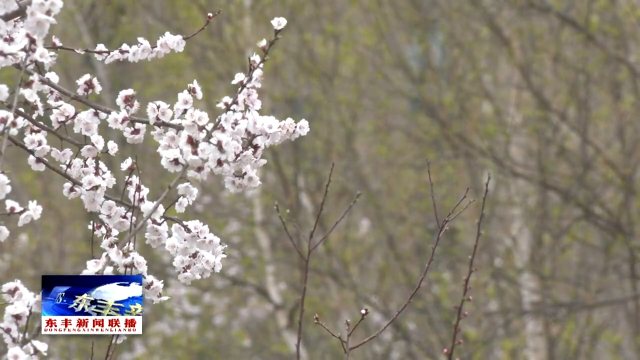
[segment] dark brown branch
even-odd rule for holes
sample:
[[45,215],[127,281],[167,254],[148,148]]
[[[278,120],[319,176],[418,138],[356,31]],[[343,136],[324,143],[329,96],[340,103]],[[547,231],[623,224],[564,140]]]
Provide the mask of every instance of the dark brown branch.
[[[79,102],[97,111],[107,114],[107,115],[118,111],[91,101],[87,97],[80,96],[43,76],[38,75],[39,81],[57,91],[68,98]],[[160,121],[156,121],[153,126],[172,128],[178,130],[184,130],[183,126],[171,123]],[[133,116],[129,116],[129,120],[134,123],[150,125],[150,120]],[[19,69],[24,69],[25,73],[32,75],[37,74],[33,71],[21,66],[15,66]]]
[[469,259],[468,271],[464,281],[463,291],[460,303],[457,307],[457,312],[450,348],[444,350],[448,355],[448,360],[453,360],[453,355],[456,345],[462,345],[462,340],[457,340],[457,336],[460,330],[459,325],[462,319],[468,315],[463,309],[464,303],[473,299],[468,294],[471,289],[469,285],[472,274],[477,270],[473,265],[476,256],[480,238],[483,232],[482,232],[481,228],[485,213],[484,212],[487,198],[489,191],[489,186],[491,178],[489,175],[485,184],[485,188],[482,201],[481,211],[477,225],[477,230],[472,253]]
[[42,122],[35,119],[26,113],[18,109],[13,112],[23,118],[36,127],[37,127],[44,131],[53,135],[62,141],[65,141],[79,148],[83,147],[87,144],[82,144],[69,137],[63,135],[54,129],[46,125]]
[[[82,188],[82,183],[72,177],[64,171],[58,167],[53,165],[48,161],[41,158],[37,158],[42,161],[46,168],[53,171],[74,185]],[[117,197],[106,194],[104,196],[105,199],[114,201],[116,203],[127,208],[138,208],[139,206],[131,204]],[[8,140],[31,155],[35,157],[35,153],[31,150],[27,148],[25,144],[11,136],[8,136]],[[183,223],[175,216],[163,215],[162,218],[168,220],[181,224]]]
[[334,163],[332,163],[322,200],[318,213],[315,220],[315,223],[309,235],[307,242],[307,248],[306,255],[304,258],[304,268],[302,286],[302,290],[299,303],[299,310],[297,334],[296,347],[296,358],[300,360],[300,354],[302,338],[302,328],[304,317],[305,306],[310,264],[310,259],[312,252],[312,239],[318,223],[324,209],[324,205],[328,194],[334,167]]

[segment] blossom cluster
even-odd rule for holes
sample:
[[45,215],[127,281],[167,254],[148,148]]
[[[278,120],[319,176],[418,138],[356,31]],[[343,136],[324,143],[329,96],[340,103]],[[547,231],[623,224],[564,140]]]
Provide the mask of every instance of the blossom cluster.
[[[9,216],[14,215],[18,215],[19,217],[17,225],[20,227],[34,220],[38,220],[41,216],[42,212],[42,207],[35,201],[30,201],[26,208],[21,207],[18,202],[8,199],[5,200],[6,212],[3,214]],[[5,199],[12,189],[9,178],[5,174],[0,174],[0,200]],[[10,233],[6,226],[0,225],[0,242],[4,242],[9,237]]]
[[[89,227],[92,237],[98,238],[103,252],[99,258],[87,261],[83,274],[143,274],[144,296],[156,303],[169,299],[163,292],[163,281],[148,273],[147,261],[138,253],[133,239],[138,231],[144,231],[145,243],[154,248],[162,247],[174,258],[173,263],[179,281],[187,285],[221,270],[225,246],[200,220],[183,220],[166,214],[169,209],[181,214],[196,201],[198,194],[197,182],[206,180],[210,174],[221,176],[226,189],[232,192],[248,191],[261,185],[257,170],[267,162],[261,157],[267,148],[309,133],[309,122],[261,115],[262,104],[257,93],[262,86],[264,63],[271,47],[275,44],[287,22],[284,18],[273,18],[274,38],[257,43],[262,54],[250,56],[247,73],[237,73],[230,83],[238,87],[235,95],[224,97],[217,105],[223,113],[212,118],[196,104],[204,98],[201,87],[195,80],[179,93],[172,104],[159,100],[146,104],[144,115],[139,114],[142,107],[133,88],[119,91],[114,108],[94,103],[89,97],[102,91],[99,79],[87,73],[77,79],[75,89],[69,90],[60,84],[60,77],[51,70],[60,51],[69,50],[54,36],[50,46],[45,45],[45,38],[63,4],[61,0],[33,0],[21,19],[0,20],[0,68],[13,66],[23,73],[23,81],[13,92],[8,85],[0,84],[0,103],[6,110],[0,110],[0,131],[3,157],[8,142],[28,153],[28,163],[33,171],[40,172],[49,169],[66,179],[61,192],[69,199],[79,199],[88,213],[96,214]],[[148,132],[157,143],[161,166],[177,176],[161,196],[154,199],[140,177],[139,163],[128,157],[118,169],[110,169],[103,160],[119,153],[119,144],[102,136],[99,130],[105,126],[121,132],[128,144],[141,144]],[[153,45],[142,37],[136,45],[123,44],[117,50],[109,50],[101,43],[93,50],[74,50],[79,54],[89,53],[106,64],[116,61],[135,62],[160,58],[172,52],[182,52],[190,36],[173,35],[167,32]],[[24,342],[13,329],[28,325],[22,322],[25,309],[32,310],[35,298],[17,281],[3,285],[3,294],[19,294],[6,299],[16,306],[8,310],[2,328],[11,350]],[[18,227],[41,218],[42,207],[32,200],[26,208],[7,198],[5,215],[18,215]],[[46,352],[46,345],[31,340],[8,358],[22,359],[21,350],[28,356]],[[0,170],[0,201],[11,192],[11,180]],[[0,0],[0,16],[19,10],[14,0]],[[8,238],[9,230],[0,224],[0,242]],[[54,146],[48,141],[51,136],[55,137],[60,146]],[[208,14],[204,28],[216,15]],[[122,195],[113,188],[121,183]],[[177,197],[167,205],[171,193]]]
[[36,295],[28,290],[18,279],[14,281],[4,284],[1,289],[2,297],[3,301],[7,304],[2,322],[0,324],[0,331],[5,342],[8,348],[7,359],[12,360],[37,358],[39,354],[47,355],[48,346],[46,343],[33,339],[31,334],[26,333],[22,329],[26,327],[32,313],[37,313],[41,311],[41,300],[40,295]]

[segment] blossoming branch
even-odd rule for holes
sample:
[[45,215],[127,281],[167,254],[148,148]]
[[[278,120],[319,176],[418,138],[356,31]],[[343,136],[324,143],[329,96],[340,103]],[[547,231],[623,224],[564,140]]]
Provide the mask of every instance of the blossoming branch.
[[[222,112],[214,116],[197,107],[205,95],[196,79],[173,99],[159,99],[143,105],[139,102],[135,89],[122,89],[114,104],[99,104],[91,98],[102,91],[99,78],[90,74],[78,74],[75,90],[62,85],[54,69],[58,55],[92,56],[106,64],[121,61],[137,62],[162,58],[173,52],[182,52],[189,39],[203,31],[220,12],[207,15],[203,26],[191,35],[185,36],[165,33],[154,44],[143,38],[137,38],[137,45],[123,44],[114,51],[99,43],[93,50],[67,47],[56,37],[47,40],[47,35],[64,5],[62,0],[38,0],[28,1],[0,0],[0,68],[12,68],[19,78],[16,84],[0,84],[0,199],[5,201],[7,218],[18,216],[17,226],[23,226],[43,216],[43,207],[34,199],[24,206],[9,198],[12,190],[11,180],[3,168],[9,143],[27,153],[30,168],[35,172],[52,171],[65,180],[61,191],[69,200],[78,199],[95,219],[88,224],[89,232],[100,241],[103,252],[99,258],[88,260],[82,274],[143,274],[144,295],[155,303],[169,300],[163,293],[163,281],[148,273],[147,261],[138,253],[134,239],[139,232],[144,232],[145,243],[154,248],[163,248],[174,257],[173,264],[179,280],[187,285],[221,270],[225,246],[207,225],[196,219],[186,220],[166,214],[170,208],[181,214],[198,198],[198,190],[194,184],[207,179],[211,175],[220,176],[226,188],[232,192],[245,192],[261,185],[257,170],[267,162],[261,157],[267,148],[306,135],[309,130],[308,122],[262,115],[258,91],[262,86],[264,65],[287,22],[284,18],[273,18],[274,35],[270,40],[264,39],[257,44],[257,53],[250,57],[247,71],[235,75],[231,83],[238,87],[236,93],[225,97],[217,103]],[[31,313],[39,311],[39,297],[17,280],[2,286],[3,299],[8,303],[0,330],[9,349],[8,359],[20,359],[47,353],[47,345],[25,331]],[[161,167],[176,175],[161,196],[152,197],[137,171],[139,165],[131,155],[117,168],[109,168],[103,160],[119,153],[119,143],[99,133],[105,126],[120,131],[129,144],[141,144],[148,133],[156,141]],[[3,223],[0,227],[0,241],[6,241],[12,235]],[[116,183],[123,183],[124,193],[115,192]],[[58,146],[51,145],[51,138],[56,138]]]

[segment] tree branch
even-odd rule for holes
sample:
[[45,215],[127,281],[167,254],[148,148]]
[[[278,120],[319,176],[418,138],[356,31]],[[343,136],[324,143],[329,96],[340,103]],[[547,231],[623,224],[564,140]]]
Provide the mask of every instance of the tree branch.
[[485,188],[482,201],[481,211],[477,225],[477,230],[472,254],[469,258],[469,264],[467,274],[464,280],[463,292],[460,303],[457,307],[457,312],[451,343],[449,349],[445,349],[445,353],[448,353],[448,359],[452,360],[454,351],[456,345],[462,345],[462,340],[455,341],[460,330],[459,325],[461,320],[469,314],[463,311],[464,302],[472,300],[471,296],[468,296],[468,292],[472,289],[469,285],[472,273],[478,270],[473,266],[477,251],[479,242],[482,232],[481,228],[485,213],[484,213],[486,201],[489,191],[489,185],[491,178],[489,175],[485,184]]

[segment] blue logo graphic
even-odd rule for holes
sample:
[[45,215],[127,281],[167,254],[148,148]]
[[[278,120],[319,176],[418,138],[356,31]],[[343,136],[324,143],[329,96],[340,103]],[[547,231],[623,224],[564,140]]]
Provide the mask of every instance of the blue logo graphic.
[[142,275],[123,276],[119,275],[42,275],[42,316],[143,316],[143,298]]

